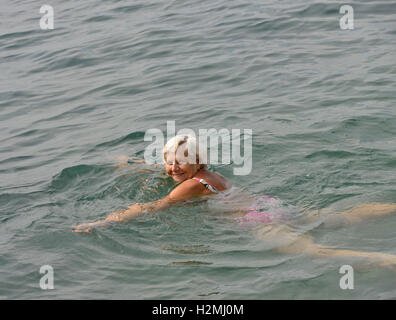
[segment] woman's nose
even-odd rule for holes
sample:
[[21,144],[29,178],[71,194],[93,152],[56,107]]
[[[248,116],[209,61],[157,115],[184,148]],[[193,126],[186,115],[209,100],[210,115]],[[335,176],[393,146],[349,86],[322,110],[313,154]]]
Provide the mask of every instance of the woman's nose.
[[173,163],[172,166],[172,170],[174,171],[178,169],[179,169],[179,167],[177,163]]

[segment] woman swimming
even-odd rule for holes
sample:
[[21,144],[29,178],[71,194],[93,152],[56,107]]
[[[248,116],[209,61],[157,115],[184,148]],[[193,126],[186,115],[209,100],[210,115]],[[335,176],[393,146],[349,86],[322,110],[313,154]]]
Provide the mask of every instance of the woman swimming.
[[[256,235],[260,240],[277,239],[279,244],[277,247],[278,251],[289,253],[303,253],[321,257],[329,256],[336,257],[356,257],[374,259],[380,266],[387,266],[396,265],[396,255],[387,254],[376,252],[366,252],[350,250],[339,250],[314,243],[311,237],[305,234],[299,234],[283,223],[287,215],[287,210],[281,206],[279,200],[267,196],[263,196],[257,199],[244,192],[233,187],[231,181],[219,174],[208,170],[198,147],[196,139],[187,135],[178,135],[168,141],[163,150],[163,156],[166,172],[178,185],[165,197],[156,201],[145,203],[137,203],[130,206],[125,210],[117,211],[108,215],[105,219],[90,223],[84,223],[74,227],[73,232],[90,232],[93,228],[103,226],[115,222],[126,222],[148,213],[167,209],[173,205],[180,203],[187,203],[194,199],[204,199],[212,202],[217,201],[222,201],[222,205],[218,204],[214,206],[219,211],[227,212],[231,216],[238,216],[237,220],[241,225],[250,224],[262,224],[266,227],[256,230]],[[362,205],[342,213],[329,215],[330,219],[335,216],[339,221],[358,222],[366,218],[380,216],[396,212],[396,204],[389,204],[375,203]],[[226,204],[230,204],[228,210]]]
[[139,203],[129,206],[126,210],[114,212],[104,219],[96,222],[82,224],[74,227],[74,232],[90,232],[93,227],[103,226],[111,222],[126,222],[149,212],[164,210],[177,203],[197,198],[219,193],[231,188],[232,184],[229,180],[217,173],[212,172],[208,170],[206,164],[203,164],[202,155],[199,154],[196,139],[191,136],[183,136],[179,135],[168,141],[163,150],[163,156],[166,172],[178,185],[169,195],[159,200],[141,204]]

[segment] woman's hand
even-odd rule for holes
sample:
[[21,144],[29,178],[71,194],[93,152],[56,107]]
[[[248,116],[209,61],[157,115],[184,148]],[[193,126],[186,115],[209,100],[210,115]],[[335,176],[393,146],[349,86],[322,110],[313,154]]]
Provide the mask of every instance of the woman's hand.
[[125,217],[125,210],[120,210],[115,212],[114,212],[107,216],[104,220],[100,220],[95,222],[88,223],[84,223],[79,225],[73,226],[73,232],[86,233],[90,233],[95,227],[99,227],[104,226],[111,222],[119,222],[128,221]]
[[106,222],[102,220],[101,220],[99,221],[98,221],[90,223],[84,223],[79,225],[73,226],[73,228],[72,232],[85,233],[90,233],[95,227],[102,226],[106,224]]
[[144,160],[134,156],[128,157],[130,156],[124,155],[118,155],[120,156],[116,156],[108,158],[110,161],[115,162],[118,169],[122,169],[128,167],[129,167],[130,164],[145,164],[145,162]]

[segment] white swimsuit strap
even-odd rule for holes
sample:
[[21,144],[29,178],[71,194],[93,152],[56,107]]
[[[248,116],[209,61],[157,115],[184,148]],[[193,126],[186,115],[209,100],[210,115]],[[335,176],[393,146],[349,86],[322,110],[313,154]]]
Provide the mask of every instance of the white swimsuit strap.
[[212,192],[215,193],[219,193],[217,189],[212,186],[203,179],[198,178],[194,178],[194,180],[199,181],[201,183],[208,189]]

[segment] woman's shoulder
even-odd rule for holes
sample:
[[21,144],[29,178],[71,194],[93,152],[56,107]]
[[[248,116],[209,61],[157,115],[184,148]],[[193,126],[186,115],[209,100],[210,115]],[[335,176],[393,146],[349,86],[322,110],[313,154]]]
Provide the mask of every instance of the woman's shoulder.
[[180,184],[170,193],[168,197],[173,201],[179,201],[188,199],[195,196],[199,196],[202,195],[202,190],[201,186],[197,182],[192,179],[188,179]]
[[228,189],[232,187],[232,182],[228,179],[218,173],[206,170],[202,172],[200,172],[193,178],[202,179],[207,183],[212,186],[217,190],[219,191],[223,191]]

